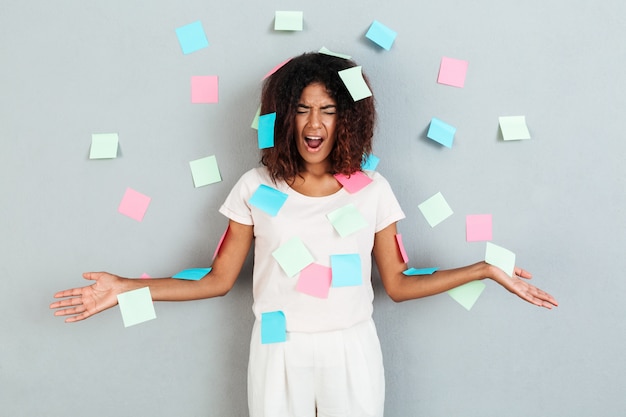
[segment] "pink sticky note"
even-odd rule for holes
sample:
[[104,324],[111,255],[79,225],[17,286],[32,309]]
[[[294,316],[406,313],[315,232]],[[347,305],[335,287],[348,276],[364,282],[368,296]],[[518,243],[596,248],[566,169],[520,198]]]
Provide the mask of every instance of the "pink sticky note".
[[223,233],[214,252],[212,259],[214,260],[219,252],[221,247],[228,232],[229,228],[227,227],[225,231]]
[[464,86],[468,65],[467,61],[444,57],[442,57],[438,78],[438,83],[461,88]]
[[488,241],[492,240],[492,214],[482,214],[480,215],[466,215],[466,237],[467,241]]
[[349,176],[349,177],[342,174],[336,174],[334,175],[338,182],[340,182],[347,192],[351,193],[355,193],[357,192],[372,182],[373,180],[364,173],[360,171],[357,171]]
[[118,208],[119,212],[137,221],[141,222],[150,203],[151,198],[128,187]]
[[399,249],[404,263],[408,263],[409,259],[402,240],[402,236],[401,234],[397,234],[395,235],[398,246]]
[[327,298],[331,284],[332,278],[332,268],[313,263],[303,269],[300,273],[296,289],[298,291],[319,298]]
[[145,273],[144,273],[139,277],[142,279],[151,279],[151,276]]
[[291,58],[288,59],[280,63],[270,70],[263,78],[263,80],[264,80],[269,77],[277,71],[291,60]]
[[218,103],[218,76],[192,76],[191,81],[191,99],[192,103]]

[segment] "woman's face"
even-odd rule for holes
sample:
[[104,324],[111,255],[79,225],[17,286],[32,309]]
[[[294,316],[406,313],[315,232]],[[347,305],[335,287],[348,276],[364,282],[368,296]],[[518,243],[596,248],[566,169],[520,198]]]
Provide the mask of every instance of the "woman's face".
[[296,131],[295,136],[298,151],[304,161],[305,169],[318,165],[327,166],[329,163],[328,158],[333,148],[335,142],[337,115],[337,105],[334,99],[329,96],[323,84],[313,83],[304,88],[297,106],[297,112],[295,118]]

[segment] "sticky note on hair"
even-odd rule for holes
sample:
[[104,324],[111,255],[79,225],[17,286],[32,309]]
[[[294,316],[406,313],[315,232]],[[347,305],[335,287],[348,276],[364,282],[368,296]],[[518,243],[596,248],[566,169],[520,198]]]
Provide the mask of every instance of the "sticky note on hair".
[[368,226],[367,220],[364,217],[358,210],[354,204],[351,203],[347,205],[335,210],[327,215],[327,217],[341,237],[346,237]]
[[367,38],[386,50],[390,50],[397,36],[396,32],[379,22],[374,20],[367,32],[365,36]]
[[438,83],[461,88],[464,87],[465,80],[468,67],[468,62],[466,61],[447,57],[443,57],[440,64],[440,68],[438,76]]
[[117,295],[118,304],[122,315],[124,326],[128,327],[148,321],[156,318],[156,315],[149,287],[144,287],[138,289],[122,293]]
[[267,114],[260,115],[258,121],[258,143],[259,149],[263,149],[270,148],[274,146],[274,135],[276,116],[276,112]]
[[192,280],[196,281],[201,279],[213,269],[210,267],[208,268],[192,268],[183,270],[179,272],[172,276],[172,278],[188,280]]
[[206,157],[189,162],[193,180],[195,188],[222,181],[217,162],[216,157],[213,155]]
[[92,134],[92,138],[89,157],[91,159],[112,159],[117,157],[119,138],[117,133],[103,133],[101,134]]
[[286,319],[285,314],[281,311],[265,312],[261,314],[261,343],[264,344],[286,342]]
[[332,287],[360,286],[363,283],[360,256],[357,254],[339,254],[337,255],[331,255],[332,283],[331,282]]
[[326,55],[333,56],[344,59],[351,59],[351,56],[345,54],[334,52],[325,47],[322,47],[318,52]]
[[337,72],[345,85],[354,101],[358,101],[372,96],[372,93],[364,79],[361,66],[356,66]]
[[263,184],[261,184],[248,201],[251,205],[265,212],[271,216],[276,216],[280,209],[287,199],[288,195],[278,190]]
[[484,290],[485,288],[485,283],[479,280],[476,280],[462,285],[447,291],[447,292],[452,298],[469,311],[474,305]]
[[275,14],[274,31],[303,31],[303,11],[276,11]]
[[516,256],[513,252],[507,249],[487,241],[486,247],[485,262],[492,265],[496,266],[501,269],[511,277],[513,277]]
[[271,254],[276,260],[287,275],[287,276],[292,277],[305,268],[314,262],[314,258],[299,237],[294,237],[283,244]]
[[178,28],[177,27],[176,32],[183,54],[189,54],[198,50],[208,47],[209,44],[201,22],[197,21]]
[[447,147],[447,148],[451,148],[453,144],[456,128],[436,118],[432,118],[427,134],[427,137]]
[[425,201],[418,205],[418,207],[431,227],[434,227],[449,217],[454,213],[443,196],[440,191]]
[[507,116],[505,117],[499,117],[499,123],[503,138],[505,141],[514,140],[523,140],[530,139],[530,134],[526,123],[525,116]]
[[117,211],[137,221],[141,222],[146,212],[152,198],[130,188],[127,188]]

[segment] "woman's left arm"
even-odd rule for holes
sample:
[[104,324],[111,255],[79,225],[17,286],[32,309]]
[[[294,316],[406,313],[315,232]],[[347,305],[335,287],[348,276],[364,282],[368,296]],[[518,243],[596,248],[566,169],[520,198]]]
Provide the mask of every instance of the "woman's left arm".
[[431,275],[407,276],[401,273],[407,269],[407,265],[401,258],[396,239],[397,230],[395,222],[375,234],[373,254],[385,289],[392,300],[399,302],[428,296],[441,293],[475,280],[491,279],[522,299],[532,304],[550,309],[554,306],[558,306],[558,302],[549,294],[530,284],[526,281],[532,277],[530,273],[518,267],[514,269],[515,274],[512,278],[499,268],[483,261],[470,265],[458,268],[446,270],[440,270]]

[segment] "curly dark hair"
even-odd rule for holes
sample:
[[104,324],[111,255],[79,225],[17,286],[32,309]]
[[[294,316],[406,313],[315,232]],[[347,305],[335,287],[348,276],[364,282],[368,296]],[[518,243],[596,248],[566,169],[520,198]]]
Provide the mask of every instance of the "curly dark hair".
[[[337,72],[356,66],[354,61],[320,53],[310,52],[293,58],[265,80],[262,91],[261,102],[261,115],[276,112],[274,139],[274,146],[262,150],[261,163],[267,167],[272,178],[288,181],[293,180],[302,170],[302,159],[298,152],[294,138],[296,134],[295,119],[297,108],[303,89],[313,83],[319,83],[325,86],[327,93],[337,102],[336,140],[330,156],[332,174],[340,173],[348,176],[360,170],[363,161],[371,151],[376,115],[373,96],[355,102]],[[369,85],[367,78],[363,75],[364,80]]]

